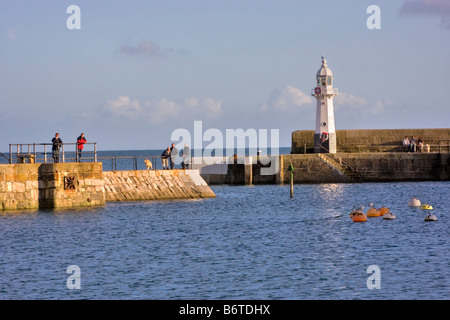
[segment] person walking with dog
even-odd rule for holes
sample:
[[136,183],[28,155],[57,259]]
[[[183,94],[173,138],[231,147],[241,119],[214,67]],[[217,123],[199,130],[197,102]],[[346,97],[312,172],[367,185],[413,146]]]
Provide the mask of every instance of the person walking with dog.
[[170,147],[166,147],[168,148],[161,154],[161,158],[162,162],[163,170],[169,169],[169,165],[168,163],[169,159],[171,156],[171,151]]

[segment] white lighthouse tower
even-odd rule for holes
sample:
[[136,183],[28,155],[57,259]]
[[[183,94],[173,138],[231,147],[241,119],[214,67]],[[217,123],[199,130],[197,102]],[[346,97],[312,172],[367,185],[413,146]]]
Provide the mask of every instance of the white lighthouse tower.
[[333,76],[331,71],[327,66],[327,60],[322,56],[322,66],[317,72],[316,76],[317,82],[317,86],[312,91],[311,95],[315,97],[317,101],[316,110],[316,122],[314,138],[315,153],[336,153],[336,137],[334,113],[333,99],[338,93],[337,88],[333,88]]

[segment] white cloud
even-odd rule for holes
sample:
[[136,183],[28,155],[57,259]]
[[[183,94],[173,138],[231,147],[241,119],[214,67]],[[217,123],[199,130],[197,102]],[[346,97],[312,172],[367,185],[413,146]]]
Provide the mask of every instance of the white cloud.
[[357,106],[364,106],[366,103],[366,99],[362,97],[354,95],[354,94],[343,92],[339,92],[338,96],[336,96],[335,100],[336,104],[350,106],[354,107]]
[[260,106],[260,111],[264,111],[269,110],[285,112],[295,112],[300,110],[305,107],[309,108],[313,105],[313,101],[312,97],[304,93],[299,89],[291,85],[287,85],[281,90],[277,89],[273,91],[266,103]]
[[103,110],[109,115],[118,118],[132,120],[141,119],[153,124],[159,124],[167,122],[192,119],[196,118],[201,119],[212,119],[218,117],[222,112],[222,101],[212,99],[205,97],[193,97],[187,98],[179,102],[170,100],[163,98],[156,101],[149,101],[142,103],[137,100],[132,100],[126,96],[122,96],[115,99],[111,99],[103,106]]
[[136,119],[142,115],[143,110],[139,101],[135,100],[131,100],[128,96],[121,96],[117,98],[109,100],[103,107],[103,109],[106,113],[111,115],[115,117],[119,117],[127,119]]
[[393,102],[389,99],[382,99],[372,100],[350,93],[340,91],[334,102],[336,123],[336,127],[340,129],[371,128],[381,128],[398,113],[398,108],[393,106]]
[[347,112],[352,113],[355,115],[363,116],[364,115],[380,115],[385,111],[385,107],[393,104],[390,99],[381,100],[377,100],[376,102],[367,101],[364,97],[359,96],[349,93],[343,92],[339,92],[335,99],[335,104],[336,112]]

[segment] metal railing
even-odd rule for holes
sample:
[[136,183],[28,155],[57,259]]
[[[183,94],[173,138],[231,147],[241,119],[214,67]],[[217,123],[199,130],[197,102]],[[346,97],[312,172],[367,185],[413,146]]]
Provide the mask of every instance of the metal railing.
[[[150,156],[118,156],[98,157],[98,160],[103,163],[103,170],[109,171],[130,170],[144,170],[148,169],[153,170],[158,170],[160,166],[163,170],[161,156],[156,156],[152,155]],[[150,164],[148,167],[145,160],[150,160]],[[177,165],[174,167],[178,168],[181,166]],[[170,159],[169,162],[169,168],[170,166]]]
[[320,87],[321,89],[320,93],[317,93],[315,90],[317,89],[311,89],[311,95],[314,96],[322,94],[327,95],[338,95],[338,88],[332,88],[328,89],[325,87]]
[[0,157],[1,157],[5,158],[8,162],[11,160],[2,153],[0,153]]
[[31,163],[44,162],[44,163],[51,162],[65,162],[88,161],[98,162],[97,153],[97,143],[93,143],[84,143],[85,147],[93,146],[93,150],[82,149],[80,160],[77,155],[78,153],[77,143],[62,143],[57,153],[54,154],[52,150],[53,144],[51,143],[40,143],[18,144],[9,144],[9,163],[11,164],[15,162],[19,163],[23,163],[27,162]]

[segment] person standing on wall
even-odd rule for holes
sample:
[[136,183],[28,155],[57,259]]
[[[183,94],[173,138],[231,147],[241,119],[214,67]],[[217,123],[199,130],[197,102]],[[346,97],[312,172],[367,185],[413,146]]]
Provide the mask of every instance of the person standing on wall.
[[63,143],[61,139],[59,137],[59,133],[56,133],[54,138],[52,140],[53,145],[52,148],[52,152],[53,162],[55,163],[59,163],[59,157],[60,149]]
[[408,152],[410,147],[410,141],[408,137],[409,136],[405,136],[405,138],[403,140],[402,144],[405,152]]
[[190,153],[190,149],[187,143],[186,143],[182,152],[183,152],[182,156],[183,156],[182,168],[185,169],[189,169],[189,165],[191,156]]
[[416,136],[412,136],[410,140],[410,148],[411,152],[416,152],[417,150],[417,141],[415,137]]
[[172,143],[170,150],[171,155],[170,160],[170,165],[171,169],[174,169],[174,165],[177,157],[178,157],[178,152],[177,148],[176,148],[174,143]]
[[168,159],[171,157],[170,147],[167,147],[167,149],[163,151],[162,155],[161,153],[161,158],[163,169],[164,170],[169,169]]
[[84,133],[80,133],[82,134],[77,138],[77,149],[76,162],[80,162],[81,160],[81,156],[84,146],[84,145],[87,141],[85,138]]

